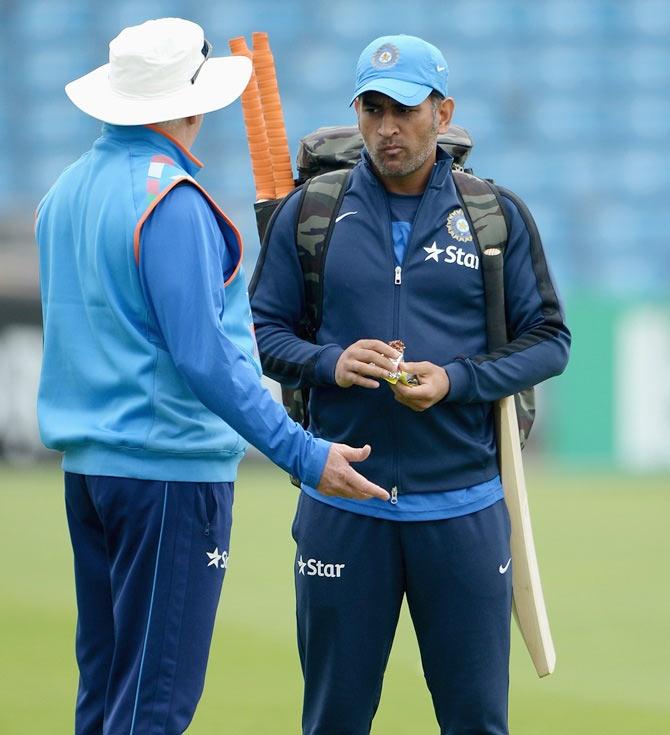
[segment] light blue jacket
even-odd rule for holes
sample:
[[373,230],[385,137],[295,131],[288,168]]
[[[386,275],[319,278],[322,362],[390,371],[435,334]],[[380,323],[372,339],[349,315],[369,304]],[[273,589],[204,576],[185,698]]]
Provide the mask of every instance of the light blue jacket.
[[[286,469],[318,482],[329,445],[302,432],[259,385],[259,369],[243,269],[241,239],[237,230],[192,177],[201,164],[176,141],[149,127],[106,126],[93,148],[63,173],[38,207],[36,230],[39,249],[44,327],[44,356],[37,410],[44,444],[63,453],[63,469],[72,472],[182,481],[232,481],[247,445],[240,432]],[[197,240],[215,237],[234,264],[223,288],[220,322],[212,327],[195,322],[179,326],[200,335],[203,355],[194,354],[190,365],[177,364],[147,298],[138,267],[144,225],[162,200],[168,206],[189,200],[204,211],[191,219],[204,225],[193,234]],[[199,190],[197,198],[164,197],[180,184]]]

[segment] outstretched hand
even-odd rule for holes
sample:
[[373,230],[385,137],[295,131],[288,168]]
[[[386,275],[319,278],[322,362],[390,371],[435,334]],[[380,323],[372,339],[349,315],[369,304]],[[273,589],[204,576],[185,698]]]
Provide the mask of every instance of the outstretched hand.
[[386,501],[390,497],[387,491],[369,481],[353,469],[350,463],[364,461],[370,455],[371,449],[369,445],[359,448],[353,448],[344,444],[332,444],[328,456],[321,478],[317,488],[322,494],[329,496],[336,496],[360,500],[376,497]]
[[424,411],[442,400],[448,393],[450,386],[448,375],[443,368],[427,361],[413,362],[401,363],[400,368],[409,374],[415,374],[419,382],[418,386],[407,386],[400,382],[390,386],[397,401],[411,409],[418,412]]

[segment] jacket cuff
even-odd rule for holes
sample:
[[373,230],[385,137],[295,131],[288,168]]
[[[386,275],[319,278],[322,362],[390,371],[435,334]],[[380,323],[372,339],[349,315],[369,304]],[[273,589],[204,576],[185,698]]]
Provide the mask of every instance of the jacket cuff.
[[322,348],[317,357],[314,368],[314,381],[316,385],[335,385],[335,370],[337,362],[344,350],[338,345],[334,344],[330,344]]
[[305,463],[303,475],[300,479],[305,484],[316,489],[320,482],[322,474],[326,464],[331,445],[331,443],[318,438],[312,437],[312,441],[310,449],[309,458]]
[[469,368],[463,361],[458,360],[448,364],[444,368],[449,378],[450,386],[448,391],[443,401],[447,402],[462,403],[468,402],[471,384]]

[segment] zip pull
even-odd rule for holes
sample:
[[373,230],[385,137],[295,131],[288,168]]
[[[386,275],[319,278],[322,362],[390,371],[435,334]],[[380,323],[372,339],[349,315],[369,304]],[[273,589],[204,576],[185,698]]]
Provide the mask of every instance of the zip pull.
[[391,489],[391,498],[390,500],[391,504],[397,504],[398,500],[398,493],[397,486],[393,486]]
[[394,281],[395,285],[401,285],[401,274],[402,270],[400,265],[399,267],[399,265],[395,267],[395,277]]

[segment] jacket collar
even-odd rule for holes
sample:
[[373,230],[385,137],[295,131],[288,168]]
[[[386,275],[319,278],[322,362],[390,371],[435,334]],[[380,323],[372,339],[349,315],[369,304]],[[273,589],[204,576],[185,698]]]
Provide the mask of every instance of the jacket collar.
[[171,158],[190,175],[194,176],[203,166],[202,162],[197,158],[175,138],[156,126],[151,125],[141,126],[123,126],[104,123],[102,131],[103,136],[129,144],[136,143],[144,143]]

